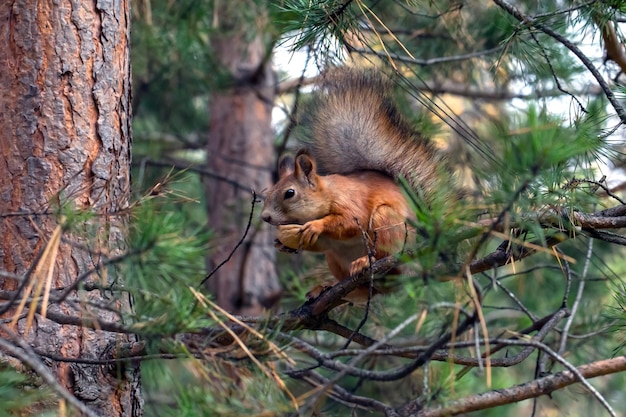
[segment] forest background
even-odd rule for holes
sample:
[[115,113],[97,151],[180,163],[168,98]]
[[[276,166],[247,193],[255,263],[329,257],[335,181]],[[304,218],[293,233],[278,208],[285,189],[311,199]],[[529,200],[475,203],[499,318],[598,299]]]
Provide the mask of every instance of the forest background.
[[[302,1],[196,1],[138,0],[132,4],[93,4],[104,29],[110,16],[121,23],[119,34],[103,30],[92,51],[121,48],[102,62],[132,62],[132,102],[127,65],[119,65],[126,104],[109,109],[121,121],[132,119],[132,166],[130,157],[130,129],[120,129],[116,163],[132,169],[132,186],[119,185],[128,196],[106,207],[85,204],[73,182],[77,175],[64,175],[55,188],[42,185],[37,207],[3,201],[1,208],[3,241],[0,304],[0,412],[21,415],[133,415],[166,416],[247,415],[581,415],[621,415],[626,407],[624,346],[626,291],[623,280],[626,215],[623,165],[625,109],[623,77],[626,61],[622,28],[626,7],[618,1]],[[343,282],[315,300],[304,301],[323,261],[316,257],[276,252],[273,229],[259,219],[261,200],[276,177],[277,157],[298,147],[297,110],[305,105],[320,72],[332,65],[374,67],[392,78],[399,107],[408,120],[444,152],[471,196],[454,207],[433,206],[418,213],[425,236],[408,256],[378,261],[369,272]],[[382,274],[395,261],[413,265],[414,274],[390,279],[396,291],[359,306],[339,303],[345,292]],[[70,79],[71,90],[93,92],[97,108],[107,101],[95,87],[78,85],[78,71],[63,70],[57,79]],[[18,2],[2,15],[10,22],[22,22],[28,2]],[[8,129],[2,138],[3,150],[29,136],[30,132]],[[20,265],[13,255],[21,239],[34,244]],[[59,44],[70,42],[62,20],[50,30]],[[56,11],[33,8],[33,21],[46,22]],[[29,111],[3,111],[3,121],[9,126]],[[492,228],[480,228],[477,213],[498,219]],[[67,21],[80,28],[79,7],[73,4]],[[4,182],[14,178],[11,163],[3,164]],[[17,23],[3,31],[12,46]],[[76,352],[68,345],[77,339],[87,348]],[[58,149],[90,148],[72,141]],[[28,56],[27,48],[13,48],[10,54]],[[107,342],[92,351],[88,346],[101,338]],[[66,245],[86,255],[64,252]],[[59,270],[67,272],[62,285]]]

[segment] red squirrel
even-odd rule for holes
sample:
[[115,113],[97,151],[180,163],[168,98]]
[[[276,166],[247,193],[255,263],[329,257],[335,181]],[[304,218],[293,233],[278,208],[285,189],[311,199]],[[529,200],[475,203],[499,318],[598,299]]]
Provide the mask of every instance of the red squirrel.
[[325,253],[330,271],[337,280],[342,280],[363,270],[373,261],[399,252],[407,240],[408,223],[415,220],[414,212],[398,182],[401,178],[427,202],[433,193],[445,187],[439,174],[446,161],[429,141],[411,128],[398,111],[392,97],[390,82],[379,73],[372,70],[337,68],[326,73],[306,113],[309,120],[311,138],[306,148],[299,151],[294,158],[282,158],[279,164],[279,180],[267,193],[262,214],[263,220],[277,227],[277,240],[286,248]]

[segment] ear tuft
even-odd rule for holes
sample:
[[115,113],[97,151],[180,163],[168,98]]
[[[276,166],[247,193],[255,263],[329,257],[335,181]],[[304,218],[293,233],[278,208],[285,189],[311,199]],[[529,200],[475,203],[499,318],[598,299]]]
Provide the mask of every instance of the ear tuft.
[[316,163],[312,156],[304,149],[298,151],[296,155],[295,164],[295,175],[299,180],[308,182],[308,186],[315,187],[317,180]]
[[291,155],[283,155],[280,159],[278,164],[278,168],[279,180],[293,173],[294,171],[294,166],[295,162]]

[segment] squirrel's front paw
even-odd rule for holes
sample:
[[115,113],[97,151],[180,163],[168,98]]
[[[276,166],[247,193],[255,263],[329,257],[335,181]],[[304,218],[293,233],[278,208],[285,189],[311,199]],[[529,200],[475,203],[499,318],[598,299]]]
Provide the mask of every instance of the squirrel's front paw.
[[[302,226],[295,224],[291,224],[287,225],[279,225],[277,228],[277,240],[284,248],[297,251],[302,248],[300,242],[301,236],[301,232]],[[276,245],[274,246],[283,251],[287,251],[289,250],[284,250]]]
[[306,223],[302,226],[301,234],[300,239],[300,243],[301,247],[306,248],[312,248],[316,243],[319,237],[323,233],[324,223],[320,220],[314,220]]

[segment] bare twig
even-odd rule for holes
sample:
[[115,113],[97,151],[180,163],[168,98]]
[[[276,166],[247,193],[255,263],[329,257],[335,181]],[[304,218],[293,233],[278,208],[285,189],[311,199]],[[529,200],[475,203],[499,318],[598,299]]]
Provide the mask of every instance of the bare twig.
[[[588,389],[590,386],[586,379],[619,372],[626,371],[626,355],[614,358],[602,360],[575,368],[569,364],[565,365],[568,370],[533,380],[527,383],[518,385],[508,388],[495,390],[460,399],[440,407],[425,409],[415,414],[415,417],[447,417],[495,407],[549,394],[555,391],[578,382],[583,382]],[[545,350],[554,357],[559,357],[545,345],[540,343],[531,343],[529,344]],[[612,416],[616,414],[603,398],[602,403]],[[528,342],[519,341],[519,344],[528,344]],[[596,390],[591,386],[592,392]]]
[[501,51],[503,47],[499,46],[490,49],[451,56],[426,59],[418,59],[402,55],[389,52],[390,53],[383,53],[368,49],[356,48],[352,47],[349,49],[353,52],[361,54],[372,55],[383,58],[390,58],[396,61],[423,66],[427,66],[445,63],[463,61],[485,56],[486,55],[494,54]]
[[236,251],[243,243],[247,235],[252,224],[253,217],[255,205],[257,203],[257,199],[256,192],[252,189],[252,197],[251,208],[249,217],[247,225],[241,238],[229,254],[226,259],[219,264],[201,281],[198,287],[200,287],[207,281],[225,264],[230,260]]
[[172,158],[168,158],[168,160],[162,161],[149,158],[143,158],[141,161],[141,165],[149,165],[157,167],[172,168],[182,171],[194,172],[198,174],[202,177],[213,178],[219,181],[232,185],[238,189],[248,189],[247,185],[238,182],[210,171],[205,167],[196,165],[188,161],[180,160],[176,160]]
[[[375,261],[375,249],[377,246],[377,232],[373,231],[374,235],[373,242],[370,243],[370,239],[368,234],[359,223],[358,219],[354,218],[361,232],[362,242],[367,252],[368,262],[368,266],[363,270],[369,274],[368,290],[366,303],[363,316],[352,334],[345,343],[344,349],[348,348],[348,347],[355,337],[366,323],[369,316],[371,301],[374,294],[374,280],[375,276],[373,271],[372,266]],[[371,230],[371,226],[367,230]]]
[[[301,379],[320,390],[326,387],[327,391],[324,392],[335,400],[341,403],[352,406],[357,406],[364,409],[373,410],[384,412],[387,417],[399,417],[399,414],[390,406],[374,399],[355,395],[337,385],[332,385],[329,390],[329,380],[325,378],[313,371],[309,370],[304,373],[297,376],[298,379]],[[292,372],[292,370],[287,366],[287,372]],[[305,411],[307,409],[301,409],[301,411]]]
[[587,111],[578,98],[573,94],[563,88],[559,79],[557,75],[551,60],[548,55],[545,49],[537,37],[536,34],[531,31],[529,33],[531,37],[537,46],[540,50],[542,56],[549,68],[555,84],[558,90],[565,94],[575,101],[581,111],[585,113],[589,113]]
[[[369,355],[369,353],[375,350],[389,341],[393,338],[408,325],[419,318],[420,314],[416,313],[406,319],[387,334],[382,340],[375,343],[362,352],[345,365],[338,361],[333,361],[338,368],[339,372],[330,379],[325,385],[322,390],[319,391],[318,395],[312,397],[310,401],[314,402],[320,394],[328,390],[329,387],[334,385],[343,377],[347,374],[351,374],[358,371],[358,368],[355,368],[356,364]],[[368,379],[372,371],[365,371],[361,373],[363,378]]]
[[577,294],[571,309],[571,313],[566,321],[561,334],[561,339],[558,353],[562,355],[565,351],[570,328],[572,324],[581,302],[585,286],[588,271],[593,252],[593,246],[594,239],[589,239],[587,254],[585,258],[585,265],[584,263],[582,274],[579,280],[579,284]]
[[537,321],[536,315],[525,306],[518,298],[515,294],[502,284],[498,278],[493,281],[497,287],[501,289],[533,322]]
[[[516,91],[510,91],[506,89],[494,89],[480,88],[464,85],[447,80],[443,82],[431,82],[425,83],[423,87],[417,87],[429,93],[436,94],[444,94],[453,95],[475,99],[491,101],[506,101],[515,99],[528,100],[537,100],[537,99],[558,97],[564,95],[563,91],[557,89],[549,90],[539,90],[529,93],[524,93]],[[601,94],[601,90],[595,85],[581,88],[573,92],[567,93],[576,95],[595,96]]]
[[[284,131],[283,137],[282,139],[276,148],[276,155],[282,156],[285,151],[290,136],[297,124],[297,120],[300,103],[301,87],[305,85],[305,75],[311,56],[311,50],[309,49],[300,75],[296,81],[295,88],[294,100],[292,109],[288,114],[288,124]],[[283,83],[278,87],[284,86]]]

